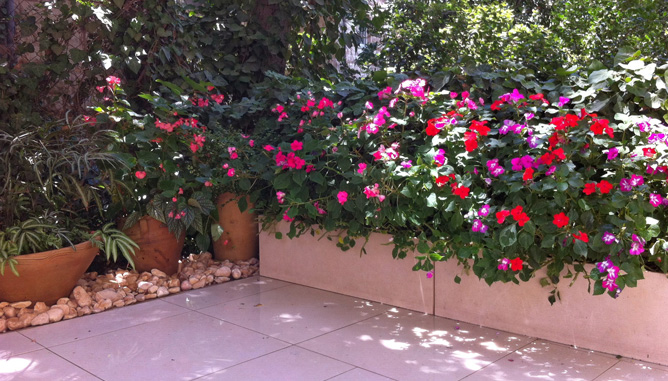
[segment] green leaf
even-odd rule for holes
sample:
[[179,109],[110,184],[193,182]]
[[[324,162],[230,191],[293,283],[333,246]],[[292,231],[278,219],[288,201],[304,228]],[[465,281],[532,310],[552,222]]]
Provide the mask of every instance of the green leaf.
[[604,69],[602,70],[598,70],[591,73],[588,78],[588,83],[593,84],[601,82],[606,80],[611,77],[610,76],[611,71],[607,70],[608,69]]
[[499,235],[499,242],[502,247],[508,247],[514,244],[517,240],[516,224],[511,225],[506,227],[507,228],[502,229]]
[[518,240],[520,244],[523,248],[527,249],[534,244],[534,236],[531,235],[526,232],[521,232],[519,235]]
[[275,189],[287,189],[292,183],[292,177],[291,173],[287,172],[284,172],[275,177],[273,184]]
[[195,240],[198,247],[201,251],[208,251],[209,247],[211,243],[211,238],[210,240],[209,235],[199,233],[196,237]]
[[575,242],[573,246],[574,252],[579,256],[583,258],[587,257],[588,250],[587,243],[581,240],[575,238]]
[[214,241],[215,241],[219,240],[223,233],[224,232],[222,226],[217,223],[213,223],[212,225],[211,223],[211,235]]

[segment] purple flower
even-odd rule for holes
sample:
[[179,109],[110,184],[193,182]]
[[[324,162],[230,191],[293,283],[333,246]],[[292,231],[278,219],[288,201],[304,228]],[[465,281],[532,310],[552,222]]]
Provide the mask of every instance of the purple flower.
[[659,194],[651,193],[649,197],[649,202],[652,206],[657,207],[662,204],[662,198]]
[[632,186],[630,180],[626,178],[622,178],[620,181],[620,190],[623,192],[628,192],[632,190]]
[[600,273],[602,273],[606,271],[606,269],[612,266],[613,266],[613,264],[609,257],[607,257],[606,260],[598,263],[596,265]]
[[559,97],[558,107],[563,107],[563,106],[571,101],[572,100],[566,97]]
[[614,148],[610,148],[607,152],[607,158],[608,160],[612,160],[616,158],[618,156],[619,152],[619,151],[617,148],[613,147]]
[[605,244],[610,245],[614,243],[618,242],[616,236],[611,233],[606,231],[603,235],[602,238],[602,240]]
[[509,99],[515,102],[517,102],[522,99],[525,99],[524,95],[521,94],[518,90],[519,89],[514,89],[512,93],[510,95]]
[[489,226],[485,224],[484,223],[480,229],[480,233],[486,233],[489,227]]
[[617,289],[618,287],[618,285],[616,284],[614,279],[612,279],[606,278],[602,283],[603,287],[609,291],[613,291]]
[[401,163],[401,166],[407,169],[412,167],[412,161],[410,160],[406,161],[402,161]]
[[488,216],[490,211],[490,206],[487,204],[486,204],[480,208],[478,212],[478,215],[484,217]]
[[482,221],[480,219],[476,219],[473,224],[471,230],[474,232],[480,232],[480,230],[483,225]]

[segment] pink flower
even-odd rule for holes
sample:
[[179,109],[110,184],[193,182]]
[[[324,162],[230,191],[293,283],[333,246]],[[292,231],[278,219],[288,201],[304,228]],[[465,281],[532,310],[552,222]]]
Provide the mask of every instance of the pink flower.
[[284,199],[286,194],[283,192],[279,191],[275,193],[279,204],[283,204],[284,203]]
[[283,216],[283,220],[287,222],[291,222],[295,219],[288,216],[288,214],[289,208],[284,212]]
[[103,93],[105,89],[105,87],[103,86],[96,86],[97,91],[100,91],[98,92]]
[[629,251],[630,256],[631,255],[638,255],[642,254],[645,250],[644,248],[645,240],[639,237],[635,234],[632,235],[632,240],[631,247]]
[[205,187],[209,187],[213,186],[212,182],[208,181],[204,181],[206,182],[204,183]]
[[662,203],[662,199],[661,195],[653,193],[649,195],[649,201],[652,206],[657,207],[661,205]]
[[365,108],[370,110],[374,107],[372,102],[368,101],[365,104]]
[[619,152],[619,151],[617,148],[613,147],[614,148],[610,148],[607,152],[607,158],[608,160],[612,160],[616,158],[618,156]]
[[138,179],[144,179],[146,176],[146,172],[144,171],[137,171],[136,170],[135,175]]
[[254,147],[254,140],[251,139],[249,142],[249,146],[252,147]]
[[303,143],[296,140],[292,142],[290,148],[294,151],[298,151],[303,149]]
[[272,146],[270,145],[266,145],[262,147],[264,148],[263,149],[270,152],[276,149]]
[[110,76],[106,78],[106,81],[110,87],[115,88],[116,86],[121,84],[121,80],[117,77],[113,76]]
[[367,167],[367,164],[365,163],[360,163],[358,164],[358,168],[357,172],[360,174],[363,174]]
[[612,233],[606,231],[603,235],[602,237],[602,241],[607,245],[610,245],[619,241],[617,239]]
[[338,202],[342,205],[344,205],[346,201],[347,203],[348,197],[348,193],[345,191],[339,191],[337,195]]
[[235,169],[233,168],[229,168],[227,174],[230,177],[234,177],[235,175]]
[[490,206],[487,204],[486,204],[479,209],[478,214],[479,216],[484,217],[488,216],[490,211]]

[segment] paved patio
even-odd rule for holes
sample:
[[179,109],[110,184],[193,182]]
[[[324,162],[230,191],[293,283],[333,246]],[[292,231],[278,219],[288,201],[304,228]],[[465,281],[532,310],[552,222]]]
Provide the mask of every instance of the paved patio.
[[336,380],[606,380],[668,380],[668,368],[657,365],[590,351],[357,299],[342,295],[262,277],[261,276],[186,292],[122,308],[48,325],[0,335],[0,380]]

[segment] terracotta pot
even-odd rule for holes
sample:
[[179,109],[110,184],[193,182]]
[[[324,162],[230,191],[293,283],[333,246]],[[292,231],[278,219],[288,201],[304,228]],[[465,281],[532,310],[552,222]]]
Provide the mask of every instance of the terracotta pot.
[[100,250],[89,241],[80,244],[55,250],[38,253],[16,256],[18,263],[16,267],[19,274],[18,278],[6,264],[4,276],[0,276],[0,301],[15,302],[22,301],[43,302],[49,305],[55,304],[59,298],[68,297],[99,251]]
[[258,225],[256,213],[251,213],[248,211],[254,207],[249,201],[248,196],[244,196],[248,204],[248,208],[243,213],[239,211],[238,201],[242,197],[232,193],[224,193],[218,197],[216,201],[219,217],[219,223],[224,231],[219,240],[213,242],[214,254],[216,260],[245,261],[257,256],[259,248]]
[[185,232],[178,239],[170,232],[165,224],[149,216],[144,216],[132,227],[124,231],[127,235],[139,245],[139,249],[136,250],[134,259],[135,267],[138,272],[149,271],[153,269],[158,269],[169,275],[177,273],[180,259],[185,240]]

